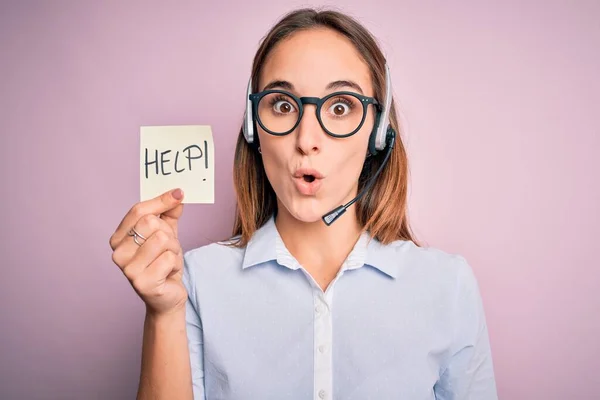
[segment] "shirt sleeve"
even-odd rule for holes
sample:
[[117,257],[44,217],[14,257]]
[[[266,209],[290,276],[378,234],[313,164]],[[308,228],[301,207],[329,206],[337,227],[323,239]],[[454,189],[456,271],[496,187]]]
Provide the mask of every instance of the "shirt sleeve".
[[472,270],[464,258],[458,256],[459,267],[458,265],[457,287],[454,311],[454,319],[455,323],[453,344],[450,357],[445,367],[441,372],[440,378],[434,387],[435,396],[436,400],[497,400],[497,390],[495,381],[493,364],[484,309],[477,282]]
[[182,281],[188,293],[188,298],[186,304],[186,328],[190,358],[194,400],[205,400],[204,379],[203,350],[203,340],[202,323],[198,311],[198,307],[196,297],[196,291],[193,273],[187,253],[184,257],[184,265]]

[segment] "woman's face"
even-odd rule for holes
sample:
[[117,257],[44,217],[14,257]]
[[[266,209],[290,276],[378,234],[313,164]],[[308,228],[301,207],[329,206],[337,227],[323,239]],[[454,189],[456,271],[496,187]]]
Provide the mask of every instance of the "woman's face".
[[[327,134],[320,125],[315,113],[316,105],[305,104],[303,117],[296,129],[284,136],[275,136],[268,133],[257,124],[262,156],[267,176],[277,196],[279,213],[288,211],[295,219],[305,222],[315,222],[332,209],[352,199],[357,194],[358,180],[367,152],[368,140],[374,124],[375,112],[372,104],[367,107],[366,120],[358,132],[346,138],[336,138]],[[278,44],[269,55],[260,75],[259,90],[280,89],[290,92],[298,97],[308,96],[321,98],[336,91],[349,91],[373,97],[370,70],[350,41],[333,30],[323,28],[297,32]],[[261,100],[261,113],[279,123],[287,118],[294,119],[295,106],[287,102],[285,96],[271,96],[271,101]],[[349,102],[335,99],[323,106],[321,114],[335,128],[337,123],[344,130],[343,120],[345,114],[359,112],[362,116],[362,106],[351,109]]]

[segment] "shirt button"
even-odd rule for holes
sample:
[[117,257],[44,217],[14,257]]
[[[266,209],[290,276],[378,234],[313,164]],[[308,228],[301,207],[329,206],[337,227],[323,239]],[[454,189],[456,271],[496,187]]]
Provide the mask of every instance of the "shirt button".
[[316,307],[315,305],[315,312],[319,314],[319,312],[320,314],[322,310],[322,306],[321,305],[317,305]]
[[324,353],[326,349],[326,346],[322,345],[318,347],[318,349],[320,353]]
[[325,390],[320,390],[318,394],[321,399],[325,399],[326,398],[326,394]]

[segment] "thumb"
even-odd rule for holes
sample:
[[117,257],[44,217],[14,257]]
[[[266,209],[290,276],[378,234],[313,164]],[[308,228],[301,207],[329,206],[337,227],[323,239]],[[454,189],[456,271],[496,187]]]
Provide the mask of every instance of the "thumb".
[[179,189],[175,189],[162,195],[169,198],[162,200],[165,202],[170,202],[174,206],[166,210],[162,213],[160,217],[171,226],[176,236],[178,235],[177,228],[177,223],[183,212],[184,204],[180,203],[183,199],[184,195],[183,190]]

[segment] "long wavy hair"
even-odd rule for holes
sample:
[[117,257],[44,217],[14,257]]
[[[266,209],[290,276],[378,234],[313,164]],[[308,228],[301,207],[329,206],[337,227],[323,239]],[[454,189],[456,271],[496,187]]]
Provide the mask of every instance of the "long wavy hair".
[[[385,58],[377,42],[368,30],[353,18],[340,12],[331,10],[299,9],[285,15],[266,35],[262,40],[254,58],[251,75],[253,83],[252,91],[256,93],[262,67],[273,48],[281,41],[298,31],[316,28],[328,28],[340,33],[352,42],[370,69],[376,99],[383,104],[385,96]],[[418,245],[410,228],[407,218],[407,202],[409,169],[406,149],[398,133],[395,145],[385,168],[365,195],[355,203],[355,210],[360,225],[384,245],[396,240],[409,240]],[[234,158],[233,179],[237,201],[231,246],[244,247],[257,229],[264,225],[277,210],[276,195],[266,175],[262,160],[255,147],[244,139],[242,126],[238,138]],[[359,180],[359,193],[382,162],[386,152],[380,152],[376,155],[366,158]],[[396,132],[401,133],[393,100],[390,112],[390,121]]]

